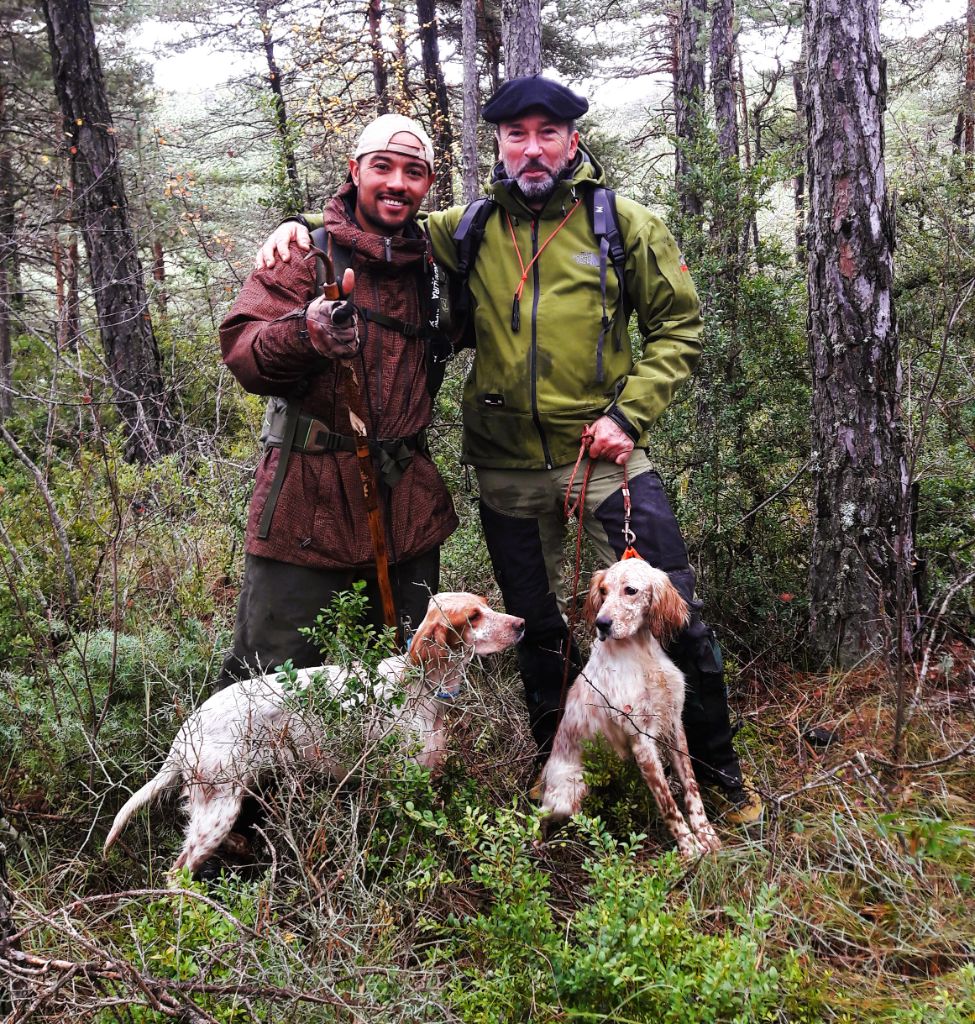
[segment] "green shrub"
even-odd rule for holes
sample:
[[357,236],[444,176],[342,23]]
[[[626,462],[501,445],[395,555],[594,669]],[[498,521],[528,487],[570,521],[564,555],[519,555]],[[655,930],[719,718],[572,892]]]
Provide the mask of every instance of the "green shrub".
[[199,701],[192,693],[192,682],[205,679],[213,651],[205,627],[198,620],[183,622],[184,632],[178,639],[154,626],[138,637],[105,629],[73,635],[56,658],[38,668],[37,674],[0,673],[0,747],[9,751],[25,780],[41,785],[53,800],[79,793],[79,788],[115,784],[121,774],[145,770],[146,750],[155,750],[168,743],[178,719]]
[[590,852],[582,867],[586,879],[578,910],[560,914],[550,895],[550,879],[532,850],[538,834],[538,819],[508,807],[490,814],[471,808],[458,828],[430,813],[419,814],[418,821],[446,836],[471,859],[471,879],[482,888],[485,906],[481,912],[447,918],[437,958],[450,959],[459,975],[448,987],[451,1006],[470,1024],[506,1024],[574,1019],[612,1022],[653,1021],[657,1024],[714,1024],[775,1019],[776,1010],[798,986],[798,968],[790,956],[778,965],[764,957],[763,939],[775,901],[768,892],[750,913],[731,905],[723,909],[730,926],[711,932],[678,887],[684,868],[673,852],[648,863],[640,858],[642,835],[618,845],[598,819],[576,819]]

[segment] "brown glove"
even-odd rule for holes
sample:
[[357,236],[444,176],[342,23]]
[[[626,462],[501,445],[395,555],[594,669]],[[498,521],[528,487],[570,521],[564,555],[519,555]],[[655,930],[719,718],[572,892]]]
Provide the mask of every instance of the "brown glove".
[[346,300],[329,300],[320,296],[310,304],[306,311],[306,322],[309,339],[312,346],[320,355],[332,359],[349,359],[359,351],[358,318],[353,307]]

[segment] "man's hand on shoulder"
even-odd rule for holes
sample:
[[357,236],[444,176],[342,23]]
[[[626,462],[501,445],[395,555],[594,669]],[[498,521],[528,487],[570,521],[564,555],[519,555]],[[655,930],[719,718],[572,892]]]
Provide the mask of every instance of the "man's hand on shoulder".
[[257,252],[255,260],[255,269],[272,269],[278,259],[286,263],[290,261],[290,248],[293,241],[298,247],[306,252],[310,250],[311,242],[310,233],[304,225],[297,221],[286,221],[277,227]]
[[614,421],[607,416],[597,419],[589,429],[592,440],[589,450],[590,458],[612,461],[620,465],[626,462],[634,448],[634,442]]

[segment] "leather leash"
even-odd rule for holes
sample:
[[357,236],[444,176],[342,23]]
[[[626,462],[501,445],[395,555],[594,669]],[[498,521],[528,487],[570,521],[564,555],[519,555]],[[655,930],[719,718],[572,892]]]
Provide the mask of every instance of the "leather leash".
[[[587,488],[594,464],[588,453],[594,437],[587,426],[582,433],[579,453],[567,485],[563,509],[566,522],[574,513],[577,517],[577,522],[574,569],[571,588],[568,622],[569,634],[565,651],[559,715],[560,720],[565,706],[571,660],[570,653],[575,630],[578,607],[578,588],[581,571],[581,553],[584,530],[584,513]],[[631,527],[632,505],[627,467],[624,462],[622,491],[624,514],[622,534],[626,546],[619,560],[643,558],[635,548],[636,536]],[[587,465],[583,475],[578,499],[571,504],[572,489],[583,458],[587,458]]]
[[[582,432],[579,453],[567,485],[563,509],[565,518],[567,522],[574,513],[577,517],[577,524],[574,569],[571,586],[568,622],[568,634],[565,651],[559,710],[560,721],[565,707],[571,661],[571,651],[575,629],[578,609],[578,589],[581,566],[581,553],[584,530],[584,517],[586,493],[594,462],[588,455],[594,436],[587,425]],[[580,487],[579,498],[570,505],[573,485],[584,457],[587,462]]]

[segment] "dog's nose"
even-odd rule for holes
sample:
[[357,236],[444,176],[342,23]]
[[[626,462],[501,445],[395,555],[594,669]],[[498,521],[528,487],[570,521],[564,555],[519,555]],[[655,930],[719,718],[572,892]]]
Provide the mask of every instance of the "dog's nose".
[[598,617],[595,622],[596,628],[600,639],[604,640],[608,638],[614,621],[610,618]]
[[518,620],[514,628],[516,636],[516,642],[520,641],[524,637],[525,633],[525,625],[524,620]]

